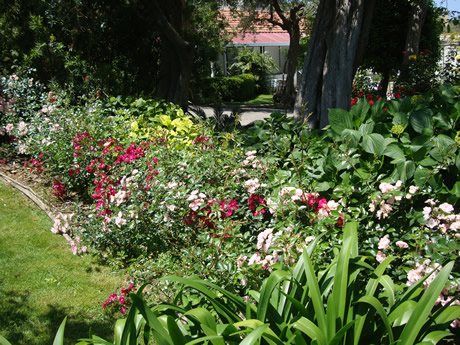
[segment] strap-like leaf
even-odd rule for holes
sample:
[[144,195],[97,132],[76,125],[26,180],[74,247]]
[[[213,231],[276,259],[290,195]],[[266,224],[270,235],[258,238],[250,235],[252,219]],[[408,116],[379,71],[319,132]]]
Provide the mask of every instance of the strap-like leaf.
[[447,331],[446,331],[438,330],[440,331],[435,331],[431,332],[424,337],[422,341],[422,343],[424,343],[432,345],[436,345],[442,339],[448,336],[452,335],[453,334]]
[[300,319],[292,324],[293,328],[297,329],[305,334],[309,337],[314,341],[316,340],[318,344],[319,345],[326,345],[327,341],[326,336],[320,328],[311,321],[303,317],[300,318]]
[[415,340],[424,324],[436,301],[445,285],[453,266],[454,262],[449,262],[438,274],[437,276],[429,286],[420,299],[414,311],[414,315],[418,317],[411,318],[404,328],[400,338],[402,344],[409,345],[414,344]]
[[64,343],[64,333],[66,321],[67,317],[65,317],[61,323],[55,336],[53,343],[53,345],[63,345]]
[[358,301],[358,303],[366,303],[370,305],[374,308],[381,318],[384,324],[387,331],[389,337],[390,343],[394,343],[394,338],[391,326],[386,313],[382,305],[378,299],[373,296],[362,296]]

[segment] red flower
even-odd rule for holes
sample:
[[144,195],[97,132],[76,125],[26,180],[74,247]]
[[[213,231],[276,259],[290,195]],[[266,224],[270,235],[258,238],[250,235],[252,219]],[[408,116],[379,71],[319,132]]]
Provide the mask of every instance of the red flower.
[[373,103],[374,105],[374,101],[370,100],[369,103],[370,104],[372,105]]

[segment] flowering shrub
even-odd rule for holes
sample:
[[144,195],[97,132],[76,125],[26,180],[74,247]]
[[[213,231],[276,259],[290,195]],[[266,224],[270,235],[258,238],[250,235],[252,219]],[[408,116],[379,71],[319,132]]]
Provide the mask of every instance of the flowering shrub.
[[[83,100],[79,107],[72,107],[61,92],[47,94],[39,111],[27,120],[19,117],[4,124],[2,134],[12,140],[10,147],[31,158],[26,165],[34,171],[48,174],[53,180],[53,191],[58,198],[78,197],[84,202],[73,217],[61,215],[51,231],[70,235],[73,254],[92,252],[129,270],[135,280],[148,280],[173,271],[181,275],[197,274],[242,294],[255,287],[275,269],[299,260],[305,244],[317,241],[318,252],[312,260],[318,268],[324,268],[340,241],[343,225],[352,220],[360,221],[359,239],[362,252],[376,265],[394,255],[390,275],[395,282],[405,284],[454,258],[458,252],[458,160],[458,89],[445,86],[437,96],[414,96],[407,98],[358,100],[350,112],[330,110],[330,129],[312,132],[279,112],[240,133],[229,133],[219,136],[206,127],[196,125],[175,107],[158,102],[158,111],[154,109],[155,102],[141,100],[124,104],[121,99],[99,100]],[[449,294],[458,287],[455,269],[449,282]],[[444,302],[453,296],[444,294]]]
[[127,288],[121,288],[119,296],[117,293],[111,293],[108,298],[103,302],[102,307],[105,311],[111,314],[115,314],[115,313],[119,312],[123,315],[127,313],[131,305],[131,301],[129,298],[129,293],[133,293],[137,290],[132,282]]

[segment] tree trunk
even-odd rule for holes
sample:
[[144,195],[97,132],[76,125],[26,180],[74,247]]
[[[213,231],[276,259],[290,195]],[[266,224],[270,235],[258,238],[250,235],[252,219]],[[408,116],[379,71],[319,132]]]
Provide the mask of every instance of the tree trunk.
[[178,104],[186,111],[188,107],[188,100],[190,84],[190,80],[193,64],[193,47],[183,37],[183,28],[187,19],[183,17],[183,12],[185,3],[179,0],[163,1],[153,0],[152,3],[154,16],[158,22],[158,28],[160,32],[161,47],[159,84],[157,91],[157,96],[171,102]]
[[287,58],[287,72],[285,84],[282,91],[281,99],[281,103],[287,107],[291,108],[294,104],[296,93],[294,82],[295,75],[297,70],[297,59],[299,51],[300,41],[300,29],[298,23],[294,23],[290,32],[289,30],[290,42]]
[[309,50],[305,59],[300,87],[296,100],[295,109],[296,116],[302,120],[306,120],[311,128],[323,128],[329,124],[328,115],[328,109],[335,108],[350,109],[353,78],[361,57],[362,45],[366,44],[371,18],[375,4],[375,0],[321,0],[318,9],[312,33]]
[[413,55],[417,55],[419,51],[419,46],[422,29],[424,23],[428,8],[429,4],[429,0],[419,0],[414,4],[412,6],[411,11],[409,15],[408,28],[406,38],[405,48],[406,54],[403,55],[403,65],[407,65],[409,61],[409,56]]

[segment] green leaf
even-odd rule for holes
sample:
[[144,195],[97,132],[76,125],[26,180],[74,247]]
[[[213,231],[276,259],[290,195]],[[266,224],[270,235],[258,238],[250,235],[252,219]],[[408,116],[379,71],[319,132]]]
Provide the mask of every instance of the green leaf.
[[63,345],[64,343],[64,333],[66,321],[67,317],[65,317],[61,323],[55,336],[53,343],[53,345]]
[[410,160],[401,160],[396,163],[396,169],[398,173],[399,180],[403,182],[405,182],[413,176],[414,176],[415,171],[416,167],[414,162]]
[[389,317],[389,322],[395,327],[403,325],[407,323],[411,317],[413,313],[413,311],[417,305],[417,302],[416,302],[412,300],[408,300],[402,303],[390,313]]
[[420,187],[424,186],[427,182],[431,175],[431,171],[421,166],[417,166],[416,170],[414,174],[414,181],[415,185]]
[[241,345],[247,345],[258,344],[258,342],[260,338],[263,334],[268,327],[269,329],[269,326],[265,324],[258,327],[248,334],[240,344]]
[[318,345],[327,345],[327,340],[325,335],[320,328],[311,321],[304,317],[301,317],[300,319],[292,324],[292,327],[299,330],[305,334],[309,337],[314,341],[316,340]]
[[405,159],[405,155],[402,149],[396,144],[391,144],[387,146],[384,151],[384,155],[388,157],[395,159],[393,160]]
[[114,333],[114,344],[116,345],[120,345],[124,328],[126,323],[126,319],[119,319],[115,322]]
[[406,128],[409,122],[409,115],[406,113],[402,112],[398,112],[394,117],[392,122],[394,126],[395,125],[399,125],[405,128]]
[[280,270],[276,270],[271,273],[269,277],[265,280],[261,288],[260,297],[257,310],[257,319],[265,323],[265,319],[270,306],[270,301],[273,291],[277,288],[279,284],[282,280],[289,279],[289,273],[285,271]]
[[374,124],[373,122],[369,122],[369,123],[362,124],[359,128],[359,132],[363,135],[367,135],[372,133],[374,129]]
[[422,134],[424,130],[424,129],[433,127],[431,125],[431,117],[430,113],[426,110],[420,110],[412,113],[410,117],[410,122],[413,129],[418,133]]
[[173,317],[169,315],[167,315],[167,324],[168,332],[171,337],[172,341],[174,345],[184,345],[186,342],[185,338],[175,321]]
[[386,329],[387,333],[388,334],[390,343],[394,343],[394,338],[391,326],[389,320],[385,311],[382,305],[378,299],[372,296],[362,296],[358,301],[358,303],[366,303],[372,306],[376,311],[382,320]]
[[449,192],[451,194],[457,196],[455,197],[460,197],[460,181],[457,181]]
[[352,116],[350,113],[345,110],[341,109],[329,109],[329,114],[328,112],[330,127],[331,125],[332,130],[338,134],[341,134],[343,130],[348,129],[353,129],[353,125]]
[[454,320],[460,317],[460,306],[458,305],[451,305],[443,310],[435,319],[436,323],[438,324],[442,324],[453,321]]
[[414,318],[411,318],[404,328],[400,337],[401,344],[412,345],[426,321],[428,316],[430,313],[447,281],[453,266],[454,262],[449,262],[438,274],[434,280],[425,291],[419,301],[413,313],[418,316]]
[[373,134],[365,135],[363,136],[363,140],[361,145],[364,151],[379,156],[383,155],[384,152],[386,147],[385,146],[385,141],[384,137],[380,134],[376,133],[371,133]]
[[195,320],[199,323],[205,325],[211,329],[215,332],[216,332],[216,328],[217,326],[216,321],[213,315],[207,310],[203,308],[195,308],[185,313],[185,316],[190,317]]
[[327,331],[327,326],[326,315],[324,310],[323,301],[321,293],[315,273],[311,260],[308,254],[304,250],[302,254],[304,265],[304,269],[306,276],[307,284],[309,289],[308,292],[312,302],[319,327],[325,335]]
[[0,334],[0,344],[3,345],[12,345],[11,343],[2,336]]
[[362,136],[361,132],[353,129],[344,129],[341,134],[341,135],[345,142],[349,142],[351,146],[352,147],[356,147],[358,144]]
[[431,344],[435,345],[439,343],[441,339],[442,339],[453,334],[447,331],[437,330],[439,331],[435,331],[431,332],[424,337],[422,341],[423,344]]

